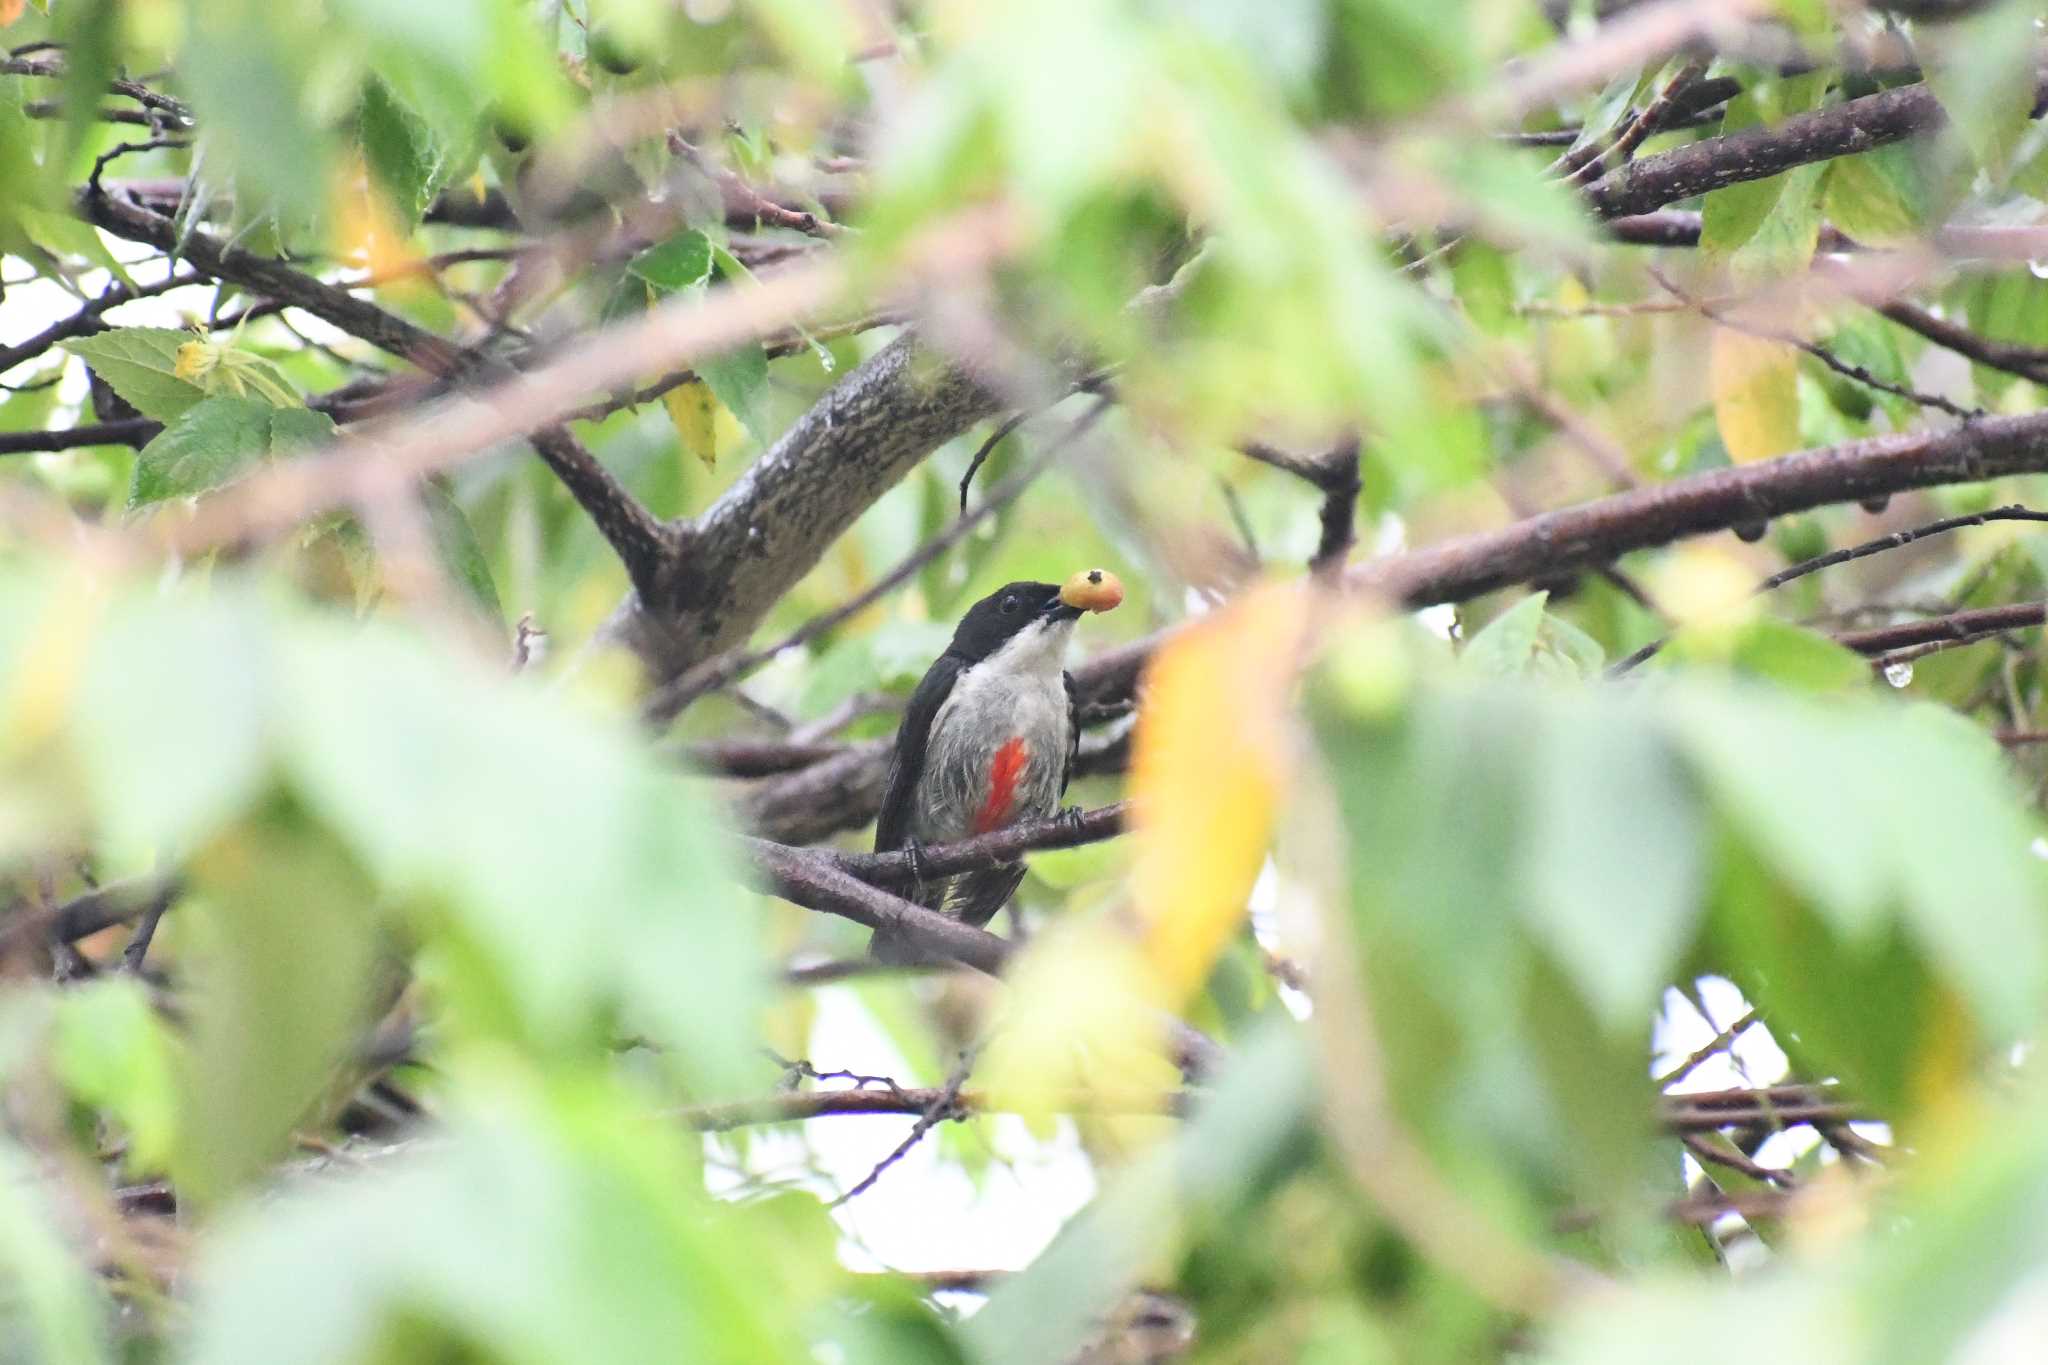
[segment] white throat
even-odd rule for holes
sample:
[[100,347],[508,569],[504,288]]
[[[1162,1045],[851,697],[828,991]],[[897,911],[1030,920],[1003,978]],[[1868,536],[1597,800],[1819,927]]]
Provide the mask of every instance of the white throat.
[[1065,655],[1076,621],[1069,620],[1042,620],[1027,626],[976,667],[1013,676],[1034,676],[1057,682],[1063,672]]

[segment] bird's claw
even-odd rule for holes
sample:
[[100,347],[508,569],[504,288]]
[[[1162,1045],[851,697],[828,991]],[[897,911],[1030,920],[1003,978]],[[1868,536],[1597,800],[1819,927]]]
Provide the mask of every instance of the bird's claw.
[[1061,808],[1055,817],[1059,824],[1061,831],[1068,836],[1078,839],[1085,831],[1085,809],[1078,805],[1070,805]]
[[914,838],[909,838],[904,845],[911,876],[912,900],[921,900],[928,876],[928,867],[922,842]]

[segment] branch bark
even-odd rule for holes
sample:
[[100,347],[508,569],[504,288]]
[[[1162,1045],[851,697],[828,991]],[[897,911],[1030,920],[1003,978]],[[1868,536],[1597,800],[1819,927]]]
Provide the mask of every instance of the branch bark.
[[1763,179],[1797,166],[1871,150],[1941,126],[1946,117],[1932,90],[1923,83],[1896,88],[1794,116],[1774,126],[1760,125],[1696,142],[1622,166],[1585,190],[1586,200],[1600,218],[1609,219],[1648,213],[1676,202],[1734,184]]
[[664,682],[742,642],[775,602],[815,566],[825,551],[858,517],[936,447],[998,411],[1001,399],[958,366],[936,360],[908,333],[891,342],[824,395],[700,519],[683,540],[680,563],[663,601],[640,594],[613,623],[617,632]]

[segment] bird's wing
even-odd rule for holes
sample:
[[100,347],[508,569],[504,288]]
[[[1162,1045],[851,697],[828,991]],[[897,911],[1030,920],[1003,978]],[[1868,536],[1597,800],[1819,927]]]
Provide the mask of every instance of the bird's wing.
[[908,838],[913,793],[923,767],[933,721],[963,668],[963,660],[948,652],[934,661],[911,696],[897,735],[888,782],[877,819],[874,849],[879,852],[902,848]]
[[1060,793],[1063,797],[1077,762],[1080,734],[1079,709],[1077,685],[1071,672],[1064,672],[1063,677],[1068,706],[1069,733],[1060,782]]

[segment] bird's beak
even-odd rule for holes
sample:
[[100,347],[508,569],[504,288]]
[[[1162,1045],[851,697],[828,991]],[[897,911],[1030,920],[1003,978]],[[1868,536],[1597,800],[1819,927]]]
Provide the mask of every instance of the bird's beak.
[[1124,590],[1116,575],[1100,568],[1078,571],[1064,582],[1058,597],[1059,603],[1077,616],[1084,612],[1106,612],[1114,609],[1123,600]]

